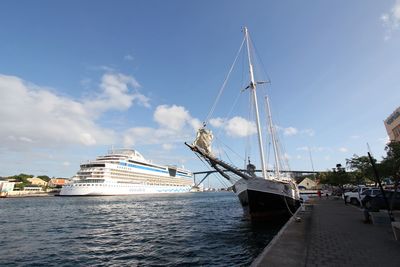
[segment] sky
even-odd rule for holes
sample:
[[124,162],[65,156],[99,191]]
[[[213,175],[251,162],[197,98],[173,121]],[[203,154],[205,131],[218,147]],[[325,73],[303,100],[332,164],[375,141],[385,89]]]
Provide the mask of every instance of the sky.
[[[243,39],[242,26],[248,27],[264,72],[270,81],[265,90],[270,98],[273,118],[292,170],[329,170],[354,155],[367,155],[367,142],[376,158],[382,158],[388,137],[383,122],[400,104],[400,0],[276,1],[185,1],[181,0],[159,1],[12,1],[4,0],[0,12],[0,177],[23,173],[56,177],[72,177],[79,169],[79,164],[104,154],[111,148],[135,148],[146,158],[160,164],[176,164],[197,172],[209,169],[182,143],[192,141],[214,102]],[[248,134],[254,139],[253,125],[247,118],[229,110],[247,78],[240,74],[237,85],[230,84],[221,98],[226,103],[219,103],[208,124],[218,138],[243,156]],[[243,164],[243,159],[231,159],[239,164]],[[258,152],[256,147],[251,147],[252,154]]]

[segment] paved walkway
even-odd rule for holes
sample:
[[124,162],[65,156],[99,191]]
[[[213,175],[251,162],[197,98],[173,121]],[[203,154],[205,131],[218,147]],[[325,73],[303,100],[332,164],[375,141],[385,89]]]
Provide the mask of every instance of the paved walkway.
[[302,218],[302,222],[291,221],[278,235],[257,259],[253,262],[252,266],[374,266],[400,266],[400,241],[395,241],[390,224],[367,224],[363,223],[363,215],[361,210],[351,205],[345,206],[343,200],[323,199],[316,199],[312,209],[308,211],[298,213],[298,216]]

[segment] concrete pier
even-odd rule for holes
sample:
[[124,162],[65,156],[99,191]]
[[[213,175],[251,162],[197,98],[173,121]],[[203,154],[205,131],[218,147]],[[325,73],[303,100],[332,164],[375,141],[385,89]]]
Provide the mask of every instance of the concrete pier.
[[371,224],[365,223],[362,210],[355,206],[345,205],[342,199],[313,199],[312,205],[304,211],[299,210],[296,215],[302,220],[298,222],[292,218],[254,261],[251,266],[367,266],[400,266],[400,241],[396,241],[388,218]]

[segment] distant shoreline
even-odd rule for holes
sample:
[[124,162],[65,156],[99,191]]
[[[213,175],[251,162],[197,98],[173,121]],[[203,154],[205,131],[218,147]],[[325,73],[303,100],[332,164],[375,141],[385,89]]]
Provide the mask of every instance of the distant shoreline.
[[22,193],[17,191],[15,191],[19,193],[8,194],[6,197],[2,197],[5,198],[18,198],[35,197],[53,197],[59,192],[50,192],[30,193]]

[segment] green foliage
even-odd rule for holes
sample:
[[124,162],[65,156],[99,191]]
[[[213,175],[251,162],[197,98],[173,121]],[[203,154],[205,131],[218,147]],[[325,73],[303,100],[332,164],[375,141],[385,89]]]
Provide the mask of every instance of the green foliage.
[[[352,177],[352,183],[359,185],[360,184],[370,183],[375,181],[372,165],[371,166],[370,160],[368,156],[364,156],[352,155],[354,156],[350,159],[346,159],[346,167],[352,171],[351,175]],[[376,163],[376,159],[373,158],[374,163]]]
[[14,188],[16,189],[23,190],[23,189],[25,186],[25,184],[21,183],[17,184],[15,184]]
[[29,183],[28,178],[31,178],[35,176],[33,175],[32,175],[21,173],[22,174],[12,176],[8,178],[14,179],[18,182],[22,182],[24,184],[30,184],[30,181]]
[[[399,184],[400,178],[400,142],[395,141],[391,141],[385,148],[387,154],[380,163],[377,163],[377,160],[373,158],[374,163],[376,167],[381,178],[390,177]],[[361,184],[366,183],[375,182],[375,177],[372,165],[368,156],[363,156],[353,155],[353,157],[349,159],[346,159],[346,164],[347,168],[351,170],[349,182],[355,184]]]
[[399,181],[400,179],[400,142],[396,141],[391,141],[385,148],[387,155],[382,161],[380,170],[382,174],[383,175],[387,177],[392,177],[394,180]]
[[351,173],[346,172],[344,168],[343,169],[339,163],[333,170],[319,175],[321,185],[322,184],[327,184],[335,186],[340,186],[338,187],[343,188],[343,185],[348,184],[353,182]]

